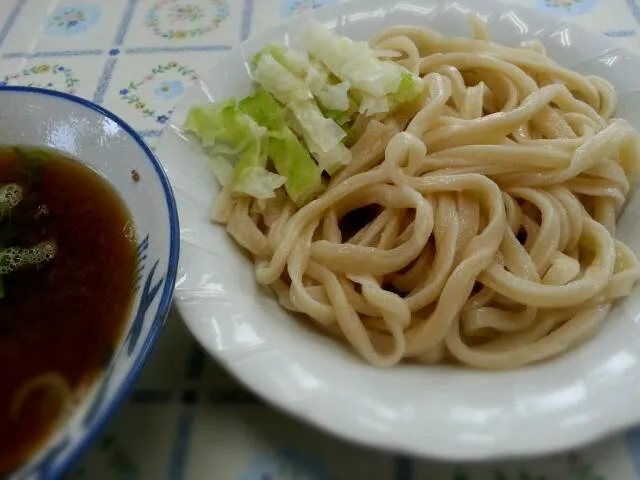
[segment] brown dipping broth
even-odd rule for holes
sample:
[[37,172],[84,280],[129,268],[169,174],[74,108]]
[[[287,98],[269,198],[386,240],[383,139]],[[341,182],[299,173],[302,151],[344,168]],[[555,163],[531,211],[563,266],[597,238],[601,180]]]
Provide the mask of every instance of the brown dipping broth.
[[114,188],[99,174],[85,165],[55,153],[28,149],[0,148],[0,185],[17,182],[26,192],[23,199],[0,224],[0,247],[29,247],[48,240],[56,241],[57,252],[53,260],[34,267],[27,267],[3,276],[4,298],[0,299],[0,476],[24,462],[53,430],[63,410],[60,399],[45,389],[35,390],[24,399],[17,415],[11,412],[12,399],[22,384],[39,375],[54,372],[65,378],[73,392],[89,385],[110,361],[131,307],[135,257],[135,241],[130,214]]

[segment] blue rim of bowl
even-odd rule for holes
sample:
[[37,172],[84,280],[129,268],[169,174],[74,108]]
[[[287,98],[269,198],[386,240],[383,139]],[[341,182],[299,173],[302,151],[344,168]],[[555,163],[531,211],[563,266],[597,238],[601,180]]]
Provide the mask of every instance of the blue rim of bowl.
[[[39,94],[55,97],[75,103],[94,111],[118,124],[139,146],[152,164],[161,183],[167,205],[169,217],[170,236],[169,257],[165,282],[159,305],[148,334],[131,368],[121,384],[111,403],[104,408],[95,418],[88,428],[84,437],[71,451],[66,460],[59,465],[54,464],[49,472],[49,478],[53,479],[61,477],[79,458],[95,440],[107,422],[121,406],[129,394],[152,350],[156,340],[164,324],[171,305],[177,272],[180,246],[179,221],[176,203],[172,188],[163,166],[157,157],[136,131],[119,117],[102,107],[86,99],[62,92],[34,87],[12,86],[0,86],[0,93],[9,92]],[[13,474],[20,472],[20,467]]]

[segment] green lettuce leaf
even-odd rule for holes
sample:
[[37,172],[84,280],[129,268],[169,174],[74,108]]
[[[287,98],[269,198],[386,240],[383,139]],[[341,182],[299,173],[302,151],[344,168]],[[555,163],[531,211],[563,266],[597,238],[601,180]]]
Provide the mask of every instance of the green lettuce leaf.
[[305,34],[304,40],[309,54],[324,64],[330,72],[343,82],[347,83],[353,91],[357,91],[362,99],[359,106],[359,112],[368,115],[391,112],[398,104],[411,100],[423,89],[423,83],[421,79],[402,66],[394,62],[378,58],[367,42],[358,42],[339,35],[327,29],[317,22],[310,22]]
[[268,156],[272,161],[277,172],[286,179],[285,188],[290,198],[299,206],[304,204],[316,196],[322,187],[321,171],[305,148],[287,125],[280,106],[272,96],[263,89],[258,89],[254,94],[242,100],[239,105],[241,111],[252,117],[259,125],[267,129],[268,142]]
[[257,198],[269,198],[274,196],[274,191],[284,183],[285,179],[266,170],[267,156],[264,141],[266,129],[257,124],[252,118],[240,110],[234,98],[223,102],[191,107],[184,126],[186,130],[193,132],[200,140],[209,153],[212,170],[218,181],[224,186],[230,186],[233,193],[242,193]]

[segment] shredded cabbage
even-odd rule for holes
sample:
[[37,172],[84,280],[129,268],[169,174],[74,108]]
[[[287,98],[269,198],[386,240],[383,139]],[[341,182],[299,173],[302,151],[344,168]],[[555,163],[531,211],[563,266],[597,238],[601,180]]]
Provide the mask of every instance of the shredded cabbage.
[[[257,65],[254,74],[256,81],[269,93],[281,103],[285,104],[289,111],[293,114],[290,118],[294,123],[294,128],[301,134],[311,153],[322,169],[331,172],[349,163],[351,159],[351,152],[340,142],[348,135],[334,120],[326,117],[313,99],[305,83],[284,66],[276,61],[271,51],[261,51],[253,58]],[[278,58],[283,58],[284,54],[277,53]]]
[[[257,71],[263,57],[269,56],[294,75],[303,83],[308,91],[315,97],[322,108],[326,109],[347,111],[349,107],[348,91],[350,86],[348,82],[332,82],[329,70],[319,62],[311,59],[305,54],[294,51],[277,44],[272,43],[254,55],[253,60],[254,67]],[[276,95],[276,90],[272,90],[264,83],[257,78],[258,82],[273,93],[278,100],[285,104],[289,101],[283,96]],[[269,67],[282,74],[281,70],[275,68],[268,59]],[[264,69],[267,65],[263,64],[258,75],[265,75]],[[264,82],[271,83],[269,78],[264,78]],[[302,88],[297,83],[295,88]],[[282,88],[292,88],[287,85]],[[275,89],[275,84],[270,86]],[[284,78],[288,78],[286,73]],[[284,81],[288,83],[289,79]]]
[[351,151],[341,142],[347,135],[346,131],[338,126],[336,122],[325,117],[316,105],[311,106],[298,104],[290,104],[286,117],[287,123],[294,132],[304,139],[304,142],[321,169],[331,175],[350,162],[352,158]]
[[[351,162],[352,153],[345,145],[354,142],[352,122],[358,113],[369,115],[391,113],[398,105],[415,99],[424,87],[422,79],[399,64],[379,58],[366,42],[356,42],[333,33],[317,23],[311,23],[306,32],[307,53],[296,52],[278,44],[270,44],[255,54],[252,60],[254,79],[259,86],[256,92],[238,102],[234,99],[209,105],[192,107],[184,127],[198,136],[209,155],[212,171],[222,185],[230,187],[232,193],[242,193],[260,199],[274,197],[276,189],[284,185],[289,197],[299,206],[314,198],[323,187],[322,171],[332,175]],[[275,173],[266,168],[271,158]]]
[[327,152],[333,149],[336,145],[340,144],[341,140],[346,136],[346,132],[333,120],[325,117],[318,107],[316,103],[308,101],[309,102],[293,102],[288,105],[298,122],[305,137],[311,138],[322,152]]
[[219,183],[224,186],[231,186],[231,192],[242,193],[258,198],[269,198],[274,196],[274,191],[285,182],[285,178],[266,170],[267,157],[264,141],[267,130],[259,125],[249,116],[240,111],[234,98],[223,102],[192,107],[189,112],[184,126],[186,130],[194,133],[208,150],[212,170]]
[[321,61],[327,68],[343,82],[347,82],[351,88],[359,91],[363,99],[359,111],[366,114],[383,113],[391,111],[397,104],[411,100],[419,94],[424,86],[422,80],[402,66],[394,62],[379,59],[366,42],[356,42],[346,37],[340,36],[330,31],[317,22],[310,22],[305,34],[305,41],[309,54]]
[[270,52],[263,52],[260,56],[253,73],[256,81],[279,101],[284,104],[297,101],[312,100],[313,97],[309,89],[302,79],[299,78],[274,58]]
[[299,206],[305,204],[317,194],[322,187],[321,171],[305,148],[287,125],[281,108],[272,96],[263,89],[258,89],[254,94],[242,100],[239,105],[241,110],[252,117],[258,124],[267,129],[268,133],[268,156],[272,160],[277,172],[286,178],[285,188],[290,198]]

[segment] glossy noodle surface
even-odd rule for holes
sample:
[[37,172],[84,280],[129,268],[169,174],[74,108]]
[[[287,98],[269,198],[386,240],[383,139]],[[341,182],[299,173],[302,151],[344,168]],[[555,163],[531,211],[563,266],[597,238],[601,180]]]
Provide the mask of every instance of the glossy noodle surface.
[[616,93],[607,81],[566,70],[546,56],[543,45],[533,41],[512,48],[489,42],[482,23],[474,22],[477,39],[450,38],[428,28],[399,26],[383,31],[370,42],[371,47],[421,77],[425,86],[419,97],[385,115],[360,116],[353,125],[357,139],[350,147],[352,161],[331,179],[323,193],[299,209],[281,189],[269,200],[232,195],[226,187],[218,198],[213,216],[254,259],[257,282],[272,287],[284,308],[305,314],[319,329],[349,344],[366,361],[378,367],[390,367],[402,361],[427,363],[452,362],[488,369],[513,368],[559,355],[593,337],[601,327],[614,300],[628,295],[640,276],[639,262],[630,248],[614,238],[616,221],[638,177],[640,142],[639,133],[625,121],[615,118]]

